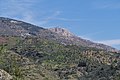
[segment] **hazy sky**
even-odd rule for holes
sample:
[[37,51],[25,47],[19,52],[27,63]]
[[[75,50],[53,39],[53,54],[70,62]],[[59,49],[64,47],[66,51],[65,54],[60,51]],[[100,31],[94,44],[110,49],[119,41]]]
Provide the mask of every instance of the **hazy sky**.
[[15,19],[22,20],[28,22],[44,27],[48,28],[51,27],[61,27],[66,28],[75,34],[84,38],[89,39],[93,41],[100,42],[113,46],[119,49],[120,49],[120,0],[0,0],[0,16],[5,17],[13,18]]

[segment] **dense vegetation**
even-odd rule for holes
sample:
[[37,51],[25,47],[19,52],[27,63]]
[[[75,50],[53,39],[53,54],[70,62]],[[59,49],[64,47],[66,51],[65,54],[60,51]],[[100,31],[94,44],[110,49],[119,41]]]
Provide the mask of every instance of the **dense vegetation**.
[[3,37],[8,41],[5,43],[1,43],[0,48],[0,69],[2,69],[9,73],[13,78],[13,80],[120,80],[120,54],[106,51],[94,48],[85,47],[73,45],[64,45],[52,40],[43,39],[35,37],[24,37],[26,38],[18,37],[12,37],[6,36],[8,37]]

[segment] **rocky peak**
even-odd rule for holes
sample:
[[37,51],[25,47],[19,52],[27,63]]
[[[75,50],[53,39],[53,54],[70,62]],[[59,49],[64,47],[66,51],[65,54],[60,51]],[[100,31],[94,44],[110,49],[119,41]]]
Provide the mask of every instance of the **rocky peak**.
[[73,36],[75,35],[73,34],[66,29],[64,28],[54,27],[56,28],[49,28],[49,30],[58,34],[62,36],[68,37]]

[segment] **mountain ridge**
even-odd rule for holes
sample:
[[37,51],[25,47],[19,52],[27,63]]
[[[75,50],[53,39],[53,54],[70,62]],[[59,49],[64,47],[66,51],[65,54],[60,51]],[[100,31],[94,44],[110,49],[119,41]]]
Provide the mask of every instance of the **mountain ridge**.
[[[114,48],[112,49],[112,47],[101,43],[96,43],[92,41],[85,39],[82,38],[75,35],[67,30],[68,29],[56,27],[55,28],[51,28],[48,30],[50,30],[60,35],[60,36],[64,36],[68,39],[73,41],[77,41],[76,42],[78,41],[78,43],[81,41],[82,41],[82,43],[86,45],[79,44],[75,44],[77,45],[81,45],[85,47],[95,47],[99,49],[104,49],[109,51],[109,50],[114,52],[118,52],[120,51]],[[89,43],[87,44],[84,43]],[[111,48],[112,50],[110,50]]]
[[42,38],[46,38],[50,40],[55,40],[59,42],[60,43],[67,45],[75,45],[87,47],[94,47],[96,48],[105,50],[114,52],[118,52],[120,51],[110,46],[105,45],[103,44],[95,43],[91,41],[83,39],[82,38],[75,35],[67,30],[68,29],[56,27],[54,28],[48,28],[50,29],[40,27],[35,25],[32,25],[32,24],[17,20],[3,17],[0,17],[0,35],[5,35],[16,36],[20,36],[24,37],[29,36],[36,36]]
[[[18,21],[11,19],[3,19],[5,20],[0,20],[0,31],[1,29],[0,36],[0,70],[1,70],[5,71],[6,75],[10,75],[5,77],[9,79],[8,80],[11,78],[14,80],[120,80],[120,54],[111,50],[117,50],[113,48],[106,45],[95,43],[88,40],[83,39],[77,36],[65,29],[59,28],[46,29],[44,28],[27,23]],[[0,78],[5,78],[2,75]]]

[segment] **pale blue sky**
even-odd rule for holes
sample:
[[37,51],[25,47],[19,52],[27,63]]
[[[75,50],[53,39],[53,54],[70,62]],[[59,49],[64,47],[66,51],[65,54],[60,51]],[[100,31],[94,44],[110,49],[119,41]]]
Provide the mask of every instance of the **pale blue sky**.
[[92,40],[92,41],[104,43],[120,49],[120,35],[119,37],[120,31],[120,0],[0,0],[0,16],[5,17],[7,17],[21,20],[35,24],[46,28],[59,26],[60,27],[69,29],[69,30],[75,34],[84,38]]

